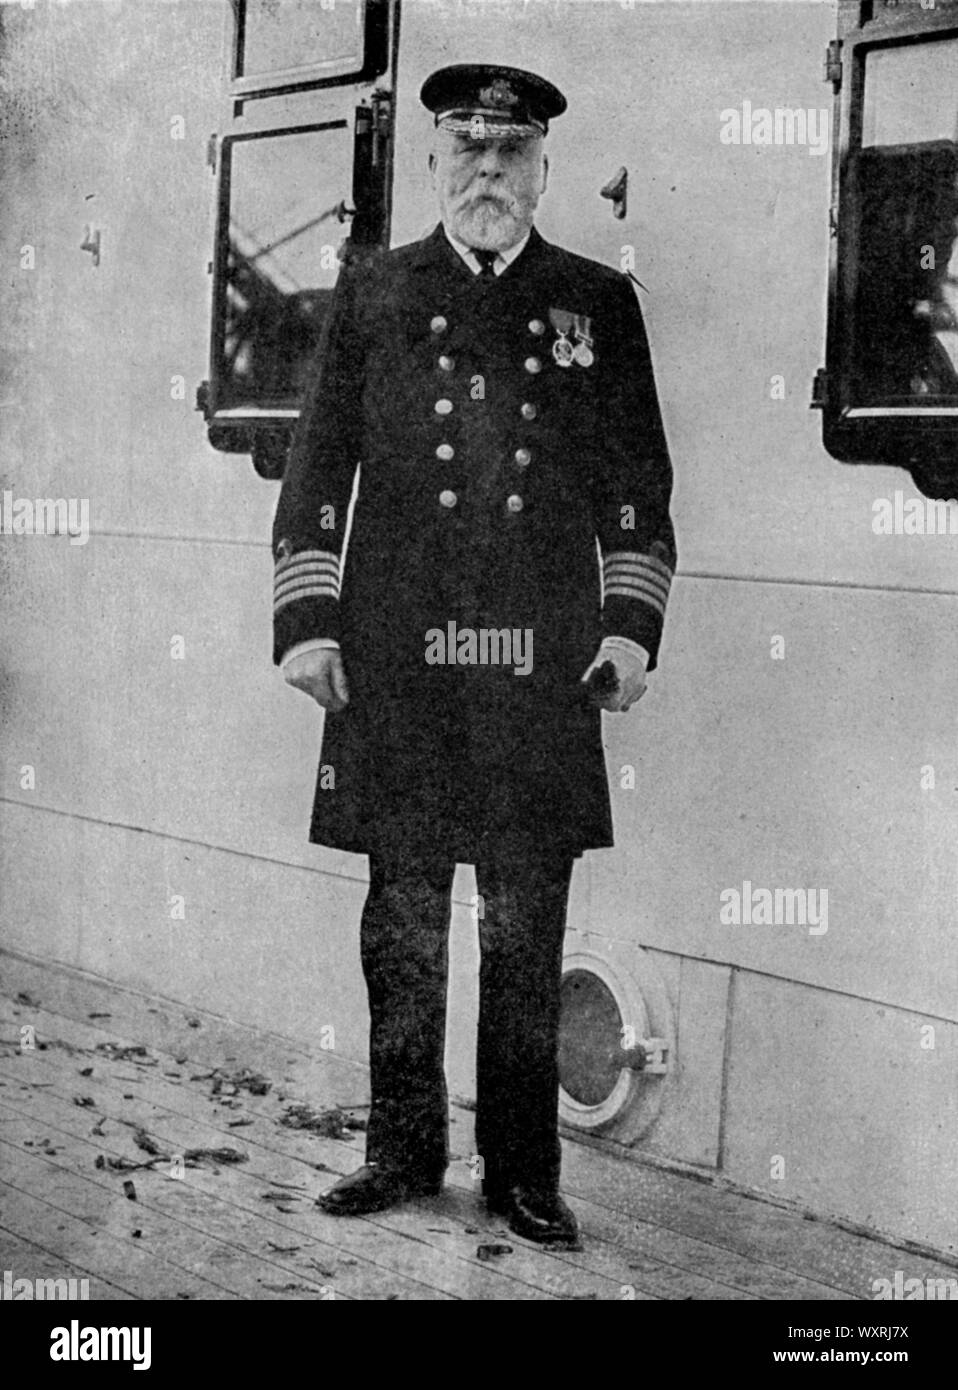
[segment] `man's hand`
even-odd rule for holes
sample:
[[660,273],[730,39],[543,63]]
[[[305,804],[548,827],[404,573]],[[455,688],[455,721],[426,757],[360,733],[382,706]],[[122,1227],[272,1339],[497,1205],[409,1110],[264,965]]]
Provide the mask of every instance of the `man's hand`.
[[614,666],[618,680],[618,688],[599,702],[599,707],[611,712],[625,712],[644,694],[646,687],[646,662],[640,656],[624,648],[603,645],[581,679],[587,681],[592,672],[608,661]]
[[341,711],[348,702],[348,687],[339,648],[319,648],[295,656],[287,662],[283,669],[284,678],[288,683],[310,695],[325,709],[331,712]]

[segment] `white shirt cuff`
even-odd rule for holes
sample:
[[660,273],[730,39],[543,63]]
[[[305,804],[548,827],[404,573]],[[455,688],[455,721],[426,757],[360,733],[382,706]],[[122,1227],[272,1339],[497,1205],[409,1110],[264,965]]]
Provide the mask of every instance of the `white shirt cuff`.
[[339,649],[339,643],[333,639],[316,638],[304,641],[296,644],[287,651],[283,657],[282,666],[284,670],[294,658],[312,651],[322,649]]
[[650,654],[645,648],[630,639],[620,636],[609,636],[604,638],[601,644],[600,651],[610,648],[624,650],[639,658],[647,668],[650,658]]

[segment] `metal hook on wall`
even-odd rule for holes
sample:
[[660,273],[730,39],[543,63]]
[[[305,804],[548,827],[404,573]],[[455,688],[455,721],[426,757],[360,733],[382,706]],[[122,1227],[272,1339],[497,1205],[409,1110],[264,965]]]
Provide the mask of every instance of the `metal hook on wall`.
[[80,249],[92,255],[94,267],[98,267],[100,263],[101,233],[100,229],[88,224],[84,230],[84,238],[80,245]]
[[615,175],[600,189],[600,196],[611,200],[613,204],[613,214],[616,219],[625,219],[627,208],[627,194],[628,172],[625,166],[620,166]]

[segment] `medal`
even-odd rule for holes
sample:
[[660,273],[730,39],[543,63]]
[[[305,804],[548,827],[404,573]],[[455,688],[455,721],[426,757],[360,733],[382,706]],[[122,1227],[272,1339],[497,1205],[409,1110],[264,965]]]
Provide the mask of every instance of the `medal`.
[[562,367],[571,367],[575,354],[575,350],[567,337],[561,333],[552,346],[552,354],[558,365]]
[[558,309],[550,308],[549,313],[550,320],[558,335],[552,346],[552,355],[558,365],[566,368],[571,366],[575,355],[575,350],[567,335],[572,327],[575,317],[572,313]]
[[592,365],[595,359],[592,349],[591,322],[587,316],[581,315],[575,315],[575,336],[577,340],[573,353],[574,359],[583,367],[588,367]]

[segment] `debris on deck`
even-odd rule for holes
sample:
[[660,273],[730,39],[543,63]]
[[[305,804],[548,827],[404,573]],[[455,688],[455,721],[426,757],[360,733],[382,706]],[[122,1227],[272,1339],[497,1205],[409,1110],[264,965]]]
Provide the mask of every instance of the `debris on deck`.
[[348,1140],[352,1138],[350,1131],[365,1131],[367,1127],[365,1120],[361,1119],[338,1107],[318,1111],[306,1103],[297,1103],[287,1107],[279,1123],[287,1128],[305,1130],[323,1137]]
[[[918,1256],[874,1238],[657,1166],[574,1144],[565,1145],[563,1190],[580,1220],[581,1247],[555,1252],[529,1245],[484,1209],[466,1156],[473,1152],[472,1116],[460,1106],[451,1106],[451,1164],[440,1196],[352,1221],[326,1216],[314,1201],[318,1173],[338,1177],[361,1161],[355,1139],[368,1127],[353,1065],[332,1057],[290,1053],[291,1043],[166,1005],[161,1010],[106,983],[6,959],[11,985],[0,1001],[0,1018],[7,1027],[27,1009],[36,1047],[23,1050],[15,1033],[0,1047],[0,1244],[7,1269],[77,1272],[95,1281],[97,1297],[188,1299],[620,1300],[868,1300],[873,1278]],[[954,1275],[947,1263],[922,1254],[921,1272]],[[223,1142],[242,1126],[248,1152]]]

